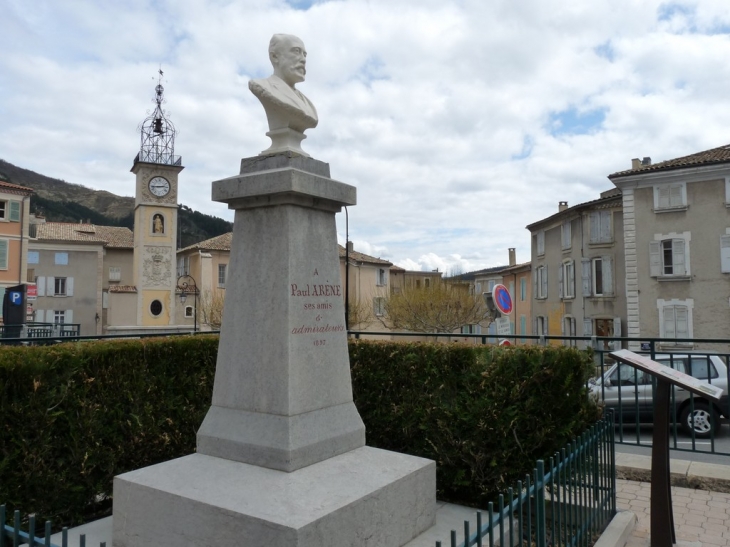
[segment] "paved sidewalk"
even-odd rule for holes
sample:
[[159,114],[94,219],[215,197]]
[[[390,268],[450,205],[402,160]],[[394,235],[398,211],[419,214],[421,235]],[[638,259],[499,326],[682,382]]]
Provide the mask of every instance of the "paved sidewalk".
[[[685,544],[716,546],[725,547],[730,545],[730,494],[673,486],[671,492],[676,535],[678,543]],[[629,510],[635,513],[638,519],[636,525],[625,547],[645,547],[649,545],[650,520],[650,483],[617,479],[617,509],[622,510]]]

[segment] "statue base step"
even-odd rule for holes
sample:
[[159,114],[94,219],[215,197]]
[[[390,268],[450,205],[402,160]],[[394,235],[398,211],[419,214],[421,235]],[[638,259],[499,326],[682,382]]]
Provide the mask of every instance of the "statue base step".
[[201,547],[205,546],[228,547],[256,546],[285,547],[400,547],[433,525],[435,516],[435,463],[429,460],[368,447],[362,447],[290,473],[199,454],[195,454],[120,475],[114,480],[114,499],[113,546],[118,547]]

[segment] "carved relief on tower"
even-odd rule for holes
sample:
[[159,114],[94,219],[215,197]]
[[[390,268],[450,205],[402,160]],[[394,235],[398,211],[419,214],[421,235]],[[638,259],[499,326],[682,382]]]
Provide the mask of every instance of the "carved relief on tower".
[[172,250],[170,247],[156,246],[145,246],[143,255],[142,266],[142,285],[146,288],[167,288],[173,283],[172,256]]

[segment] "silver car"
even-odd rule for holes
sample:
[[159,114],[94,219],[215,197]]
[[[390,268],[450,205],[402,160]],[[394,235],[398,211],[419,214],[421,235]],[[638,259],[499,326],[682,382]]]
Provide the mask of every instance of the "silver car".
[[[722,388],[723,394],[720,404],[695,396],[692,405],[690,393],[683,389],[675,387],[671,397],[673,407],[671,414],[683,430],[690,435],[694,432],[695,437],[705,438],[715,435],[720,424],[720,417],[729,417],[728,400],[728,367],[719,355],[695,354],[657,354],[654,360],[660,363]],[[614,364],[600,377],[590,382],[590,391],[609,408],[615,408],[618,422],[619,412],[622,423],[637,423],[653,423],[653,393],[651,376],[631,366]]]

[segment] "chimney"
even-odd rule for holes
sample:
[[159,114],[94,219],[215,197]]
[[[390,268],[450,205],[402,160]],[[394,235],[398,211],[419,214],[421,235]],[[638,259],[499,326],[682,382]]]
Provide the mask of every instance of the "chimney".
[[641,166],[642,161],[638,158],[633,158],[631,161],[631,168],[632,170],[639,169]]
[[559,212],[561,212],[567,209],[568,207],[568,202],[566,201],[560,201],[559,204]]
[[650,157],[644,157],[641,162],[641,165],[644,166],[650,166],[652,162]]
[[354,245],[352,241],[347,241],[347,249],[349,253],[355,252],[354,251]]
[[509,266],[513,266],[516,265],[516,255],[515,248],[510,248],[508,249],[509,257]]

